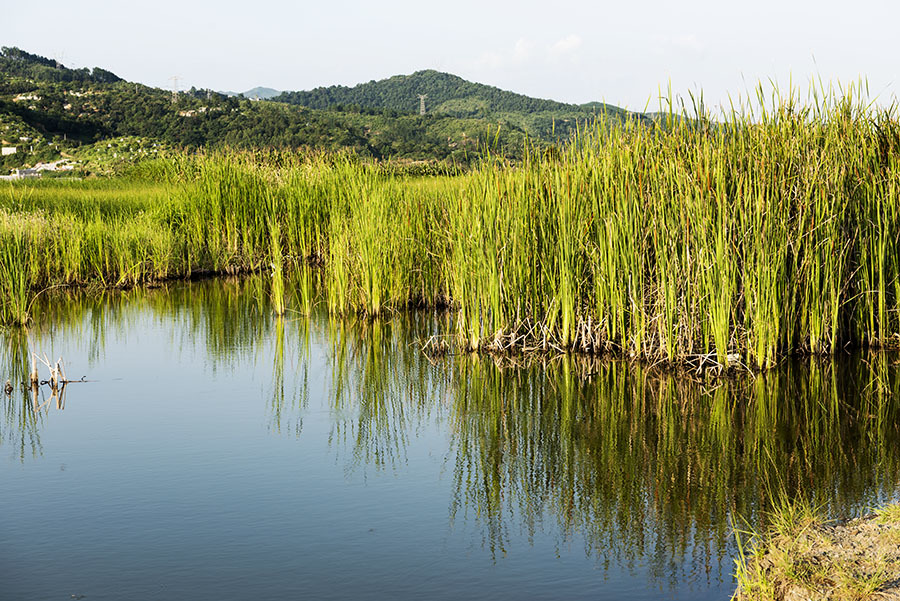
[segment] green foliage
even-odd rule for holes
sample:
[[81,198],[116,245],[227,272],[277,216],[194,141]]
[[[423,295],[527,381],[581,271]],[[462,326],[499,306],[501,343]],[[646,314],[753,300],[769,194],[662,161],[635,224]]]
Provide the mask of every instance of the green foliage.
[[30,136],[56,148],[56,154],[6,157],[0,165],[10,167],[59,157],[58,150],[73,151],[80,145],[96,144],[114,138],[135,137],[178,148],[227,147],[237,149],[266,148],[311,148],[331,150],[350,149],[360,155],[377,159],[393,158],[468,163],[481,156],[486,149],[512,157],[521,157],[526,132],[508,119],[502,127],[498,119],[459,119],[447,114],[421,116],[389,110],[366,110],[349,106],[334,110],[314,110],[282,103],[257,102],[193,88],[174,99],[170,92],[122,81],[97,69],[89,76],[64,68],[54,61],[9,48],[0,58],[0,121],[17,122],[16,128],[35,132]]
[[5,211],[0,211],[0,323],[15,325],[26,325],[30,318],[29,312],[33,296],[32,287],[35,280],[35,263],[38,259],[34,251],[36,246],[34,236],[39,232],[29,215],[11,215]]
[[537,99],[465,80],[457,76],[432,70],[423,70],[407,76],[401,75],[378,81],[372,81],[352,87],[341,86],[321,87],[310,91],[286,92],[276,99],[280,101],[314,108],[326,109],[338,105],[356,105],[362,107],[389,109],[404,112],[417,112],[419,107],[418,94],[427,94],[426,106],[440,107],[447,103],[447,113],[452,111],[476,113],[480,110],[519,112],[563,111],[575,109],[580,107],[550,100]]
[[58,62],[38,55],[29,53],[16,47],[1,47],[0,52],[0,71],[37,81],[48,82],[77,82],[114,83],[123,80],[114,74],[106,70],[96,67],[92,70],[87,68],[77,69],[68,69]]
[[545,140],[566,139],[573,135],[579,125],[583,126],[600,116],[616,121],[642,117],[614,106],[598,102],[581,105],[575,105],[535,98],[468,81],[453,75],[432,70],[423,70],[407,76],[395,76],[387,79],[360,84],[354,87],[340,86],[321,87],[308,91],[285,92],[272,100],[318,109],[349,108],[357,111],[370,110],[383,110],[409,114],[419,112],[419,94],[427,94],[426,107],[428,114],[448,116],[457,118],[498,120],[524,131],[533,137]]
[[[847,346],[895,345],[900,333],[900,160],[896,117],[891,111],[876,111],[851,95],[826,98],[809,108],[778,98],[757,121],[736,113],[713,129],[703,115],[676,120],[665,130],[628,121],[615,125],[601,120],[572,143],[549,152],[522,144],[523,160],[514,163],[491,155],[462,176],[419,179],[384,165],[361,161],[356,153],[261,152],[182,157],[177,167],[142,170],[171,186],[160,199],[159,185],[117,179],[104,189],[74,182],[60,187],[27,183],[10,187],[8,211],[38,214],[47,231],[33,237],[41,262],[32,286],[91,281],[121,285],[204,270],[226,271],[258,270],[276,258],[275,227],[285,257],[324,263],[331,311],[377,315],[413,304],[455,306],[457,339],[463,347],[495,350],[526,349],[604,352],[720,370],[737,364],[766,370],[790,352],[828,353]],[[411,135],[427,135],[434,119],[410,116]],[[414,152],[381,132],[369,132],[374,144],[387,139],[397,154]]]

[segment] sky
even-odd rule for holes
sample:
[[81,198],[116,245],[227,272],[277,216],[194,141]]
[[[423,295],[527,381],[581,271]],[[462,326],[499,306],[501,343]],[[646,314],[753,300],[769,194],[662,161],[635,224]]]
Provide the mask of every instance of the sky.
[[900,35],[900,3],[896,0],[817,1],[761,0],[752,3],[717,0],[575,2],[567,0],[503,2],[459,0],[453,2],[320,0],[316,2],[241,1],[189,2],[167,0],[118,2],[41,0],[40,11],[0,9],[0,43],[56,59],[71,67],[103,67],[130,81],[171,89],[175,75],[180,89],[193,87],[241,91],[260,85],[281,90],[301,90],[336,84],[349,85],[425,69],[435,69],[531,96],[575,103],[602,101],[636,110],[657,110],[661,91],[683,97],[702,92],[707,107],[715,108],[749,95],[758,83],[806,89],[812,79],[843,86],[864,78],[872,98],[885,105],[900,94]]

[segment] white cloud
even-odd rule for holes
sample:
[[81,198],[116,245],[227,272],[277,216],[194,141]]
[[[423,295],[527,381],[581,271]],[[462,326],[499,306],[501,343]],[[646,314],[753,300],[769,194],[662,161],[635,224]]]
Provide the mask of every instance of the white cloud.
[[660,39],[665,45],[679,49],[689,50],[696,52],[702,52],[705,48],[705,44],[700,40],[696,34],[690,33],[692,34],[684,34],[676,36],[666,36]]
[[513,62],[519,63],[527,61],[532,55],[534,44],[529,40],[525,38],[519,38],[516,42],[513,48],[512,57]]
[[481,68],[500,69],[515,66],[524,66],[529,64],[554,62],[563,57],[574,58],[576,52],[581,46],[583,41],[581,37],[576,34],[570,34],[547,46],[540,47],[533,41],[527,38],[519,38],[511,47],[504,50],[483,52],[475,62],[477,67]]
[[475,63],[480,67],[486,67],[496,69],[502,68],[511,65],[517,65],[525,63],[533,58],[534,43],[526,38],[519,38],[515,43],[512,48],[502,51],[491,51],[483,53]]
[[566,55],[570,55],[576,51],[582,45],[583,41],[579,35],[573,33],[562,38],[549,47],[548,51],[550,58],[558,58]]
[[496,52],[484,52],[476,61],[476,66],[481,67],[486,67],[494,69],[498,69],[504,66],[505,60],[501,54]]

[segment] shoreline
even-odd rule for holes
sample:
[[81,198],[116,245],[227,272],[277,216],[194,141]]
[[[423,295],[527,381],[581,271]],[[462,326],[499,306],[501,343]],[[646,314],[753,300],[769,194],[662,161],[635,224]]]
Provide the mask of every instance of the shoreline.
[[767,532],[755,537],[751,548],[745,553],[737,533],[740,552],[735,571],[738,587],[733,597],[734,601],[842,601],[872,599],[900,600],[900,502],[886,505],[869,514],[846,521],[829,521],[810,505],[799,503],[785,503],[773,512],[772,525]]
[[[594,360],[627,361],[668,372],[680,373],[692,378],[717,379],[761,375],[790,360],[827,360],[851,353],[890,353],[900,350],[900,335],[872,344],[847,345],[824,352],[814,352],[802,347],[781,352],[774,363],[764,368],[755,367],[740,353],[728,354],[726,365],[719,363],[714,350],[707,353],[680,355],[670,359],[661,352],[653,353],[646,351],[638,355],[627,351],[618,344],[561,346],[556,340],[532,335],[542,324],[534,324],[529,328],[532,333],[498,333],[473,345],[457,331],[449,330],[420,341],[420,350],[432,359],[455,354],[471,354],[498,359],[505,358],[513,361],[560,357],[583,357]],[[58,283],[32,292],[33,301],[49,292],[123,292],[136,289],[157,290],[178,283],[189,284],[210,280],[254,277],[265,272],[267,268],[258,263],[250,265],[230,265],[223,268],[194,268],[185,273],[171,272],[162,277],[146,277],[140,280],[114,284],[93,280]],[[336,316],[353,316],[368,320],[388,319],[399,312],[426,311],[460,313],[459,301],[444,297],[431,302],[423,298],[412,298],[404,305],[374,316],[361,309],[337,311]],[[320,271],[323,276],[327,275],[322,261],[316,257],[291,262],[283,268],[284,277],[291,281],[303,270]],[[295,303],[285,302],[290,313],[293,304],[302,303],[295,289],[284,293],[286,301],[293,296]],[[311,303],[327,305],[327,301],[320,299]],[[4,327],[17,327],[13,324],[0,324]],[[308,309],[301,309],[300,314],[308,314]],[[321,293],[306,291],[316,297]],[[30,317],[28,326],[36,320]],[[273,303],[271,290],[269,301]]]

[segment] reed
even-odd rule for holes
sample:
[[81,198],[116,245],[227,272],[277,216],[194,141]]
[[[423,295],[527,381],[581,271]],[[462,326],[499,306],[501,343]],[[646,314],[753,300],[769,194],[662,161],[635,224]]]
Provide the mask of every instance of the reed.
[[270,226],[271,248],[271,264],[270,262],[272,280],[271,287],[271,296],[273,308],[276,315],[283,316],[285,312],[285,292],[283,259],[281,241],[281,230],[278,222],[273,220]]
[[[465,349],[609,352],[641,359],[723,369],[737,364],[765,370],[790,353],[825,354],[838,348],[892,346],[900,342],[900,126],[895,110],[873,107],[858,84],[840,91],[817,88],[804,104],[796,92],[766,94],[715,118],[700,111],[669,116],[660,126],[602,121],[580,130],[570,144],[551,154],[531,146],[518,164],[490,156],[467,173],[419,177],[343,154],[233,153],[184,156],[165,164],[146,164],[127,177],[95,182],[32,182],[11,185],[0,199],[2,254],[12,278],[3,278],[4,322],[14,322],[23,298],[47,285],[96,283],[121,287],[199,272],[240,273],[277,265],[292,271],[305,264],[319,267],[329,311],[377,316],[413,306],[453,306],[456,342]],[[22,247],[13,231],[27,237],[28,270],[20,266]],[[309,294],[294,301],[309,313]]]
[[37,259],[33,254],[34,245],[33,234],[40,229],[40,225],[35,226],[27,216],[23,218],[0,212],[0,322],[18,326],[26,325],[30,318],[29,312],[34,295],[32,289],[35,283],[35,264]]

